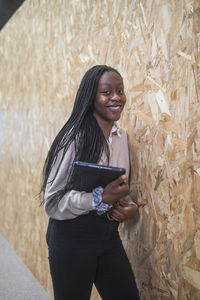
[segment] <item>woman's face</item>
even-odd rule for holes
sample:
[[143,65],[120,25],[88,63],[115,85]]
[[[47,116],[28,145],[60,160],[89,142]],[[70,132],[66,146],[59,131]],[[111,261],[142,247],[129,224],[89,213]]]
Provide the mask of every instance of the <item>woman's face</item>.
[[126,97],[124,92],[124,88],[123,81],[120,75],[113,71],[109,71],[111,72],[104,72],[102,76],[99,81],[96,97],[94,103],[94,109],[93,114],[99,124],[106,123],[111,124],[115,121],[119,120],[122,111],[124,107],[126,101]]

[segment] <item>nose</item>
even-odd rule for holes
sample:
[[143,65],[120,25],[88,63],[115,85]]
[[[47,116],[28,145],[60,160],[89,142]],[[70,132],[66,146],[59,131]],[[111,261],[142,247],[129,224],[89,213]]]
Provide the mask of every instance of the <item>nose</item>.
[[112,93],[111,98],[112,101],[120,101],[121,99],[121,95],[115,91],[115,92]]

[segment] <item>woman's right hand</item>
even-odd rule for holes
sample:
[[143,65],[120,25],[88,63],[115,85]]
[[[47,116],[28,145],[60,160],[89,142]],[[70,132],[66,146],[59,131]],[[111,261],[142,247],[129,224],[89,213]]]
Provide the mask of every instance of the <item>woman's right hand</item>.
[[129,194],[130,192],[129,186],[127,183],[127,179],[126,175],[122,175],[114,181],[113,181],[106,186],[102,195],[102,201],[107,204],[112,205],[114,204],[122,198],[123,198]]

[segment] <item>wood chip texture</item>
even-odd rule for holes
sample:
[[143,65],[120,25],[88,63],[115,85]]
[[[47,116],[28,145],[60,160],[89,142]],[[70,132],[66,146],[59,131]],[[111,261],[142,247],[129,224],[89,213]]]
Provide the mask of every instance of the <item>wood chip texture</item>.
[[[196,0],[71,0],[26,0],[0,33],[0,119],[1,123],[0,144],[1,169],[0,174],[1,198],[0,221],[1,231],[47,291],[52,295],[52,288],[49,272],[45,234],[48,219],[36,196],[40,188],[42,167],[50,145],[58,131],[70,115],[76,91],[81,78],[87,69],[96,64],[106,64],[117,68],[123,76],[127,95],[127,103],[119,124],[127,129],[129,137],[132,169],[131,184],[132,195],[140,205],[138,217],[122,225],[120,230],[124,245],[132,264],[142,300],[196,300],[200,299],[200,2]],[[94,288],[91,299],[100,299]]]

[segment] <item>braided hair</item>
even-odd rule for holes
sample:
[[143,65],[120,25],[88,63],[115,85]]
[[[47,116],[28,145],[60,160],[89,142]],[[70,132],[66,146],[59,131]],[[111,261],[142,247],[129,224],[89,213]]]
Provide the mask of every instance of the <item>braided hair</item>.
[[[74,142],[75,148],[75,153],[74,162],[76,160],[94,163],[98,163],[103,151],[105,152],[109,163],[109,149],[104,135],[98,123],[93,115],[94,103],[97,91],[99,81],[104,72],[114,71],[121,76],[117,70],[111,67],[104,65],[96,65],[87,71],[82,79],[76,95],[72,112],[69,118],[55,138],[47,155],[43,169],[43,180],[41,190],[44,194],[47,183],[49,183],[48,179],[52,168],[58,156],[58,152],[62,153],[55,175],[51,182],[53,182],[58,172],[64,157],[72,142]],[[59,201],[66,192],[72,189],[76,189],[75,178],[76,177],[75,170],[72,165],[71,170],[68,170],[69,176],[64,188],[53,195],[54,199]]]

